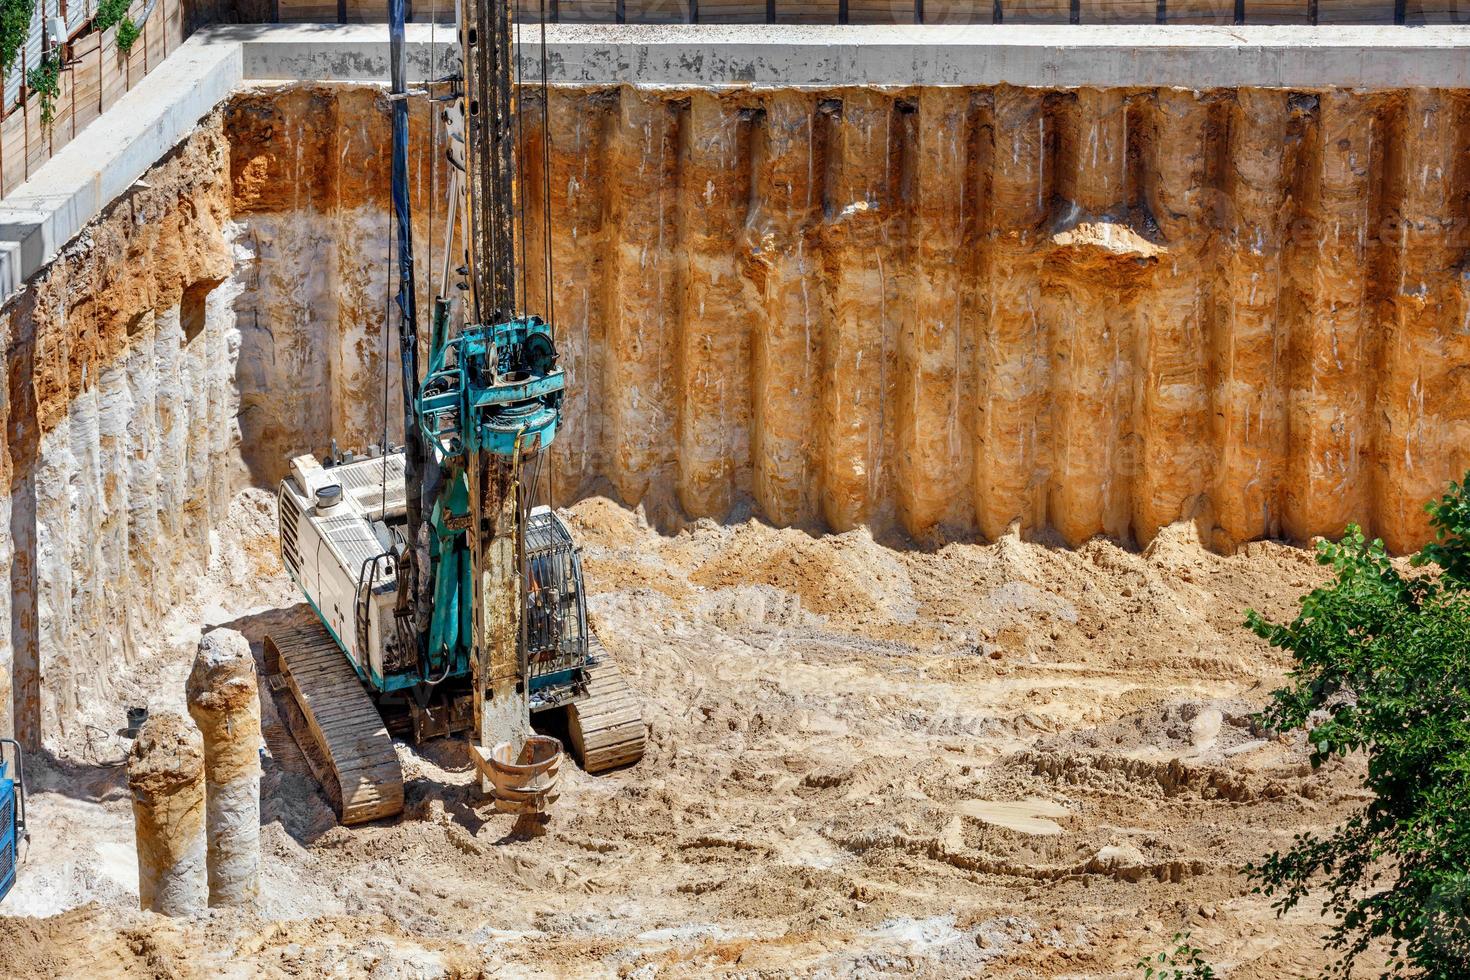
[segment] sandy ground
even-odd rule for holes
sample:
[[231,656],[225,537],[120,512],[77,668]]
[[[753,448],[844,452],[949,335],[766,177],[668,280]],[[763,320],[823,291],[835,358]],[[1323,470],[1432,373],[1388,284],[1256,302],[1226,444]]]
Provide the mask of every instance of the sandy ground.
[[[1135,963],[1187,929],[1223,977],[1276,978],[1309,972],[1326,961],[1310,909],[1279,921],[1236,868],[1303,829],[1326,827],[1360,802],[1353,766],[1311,773],[1301,743],[1254,731],[1249,716],[1281,679],[1285,661],[1239,626],[1248,605],[1280,617],[1322,575],[1305,551],[1267,543],[1228,559],[1201,550],[1182,529],[1170,529],[1141,555],[1098,540],[1074,551],[1013,539],[927,551],[890,547],[863,531],[819,538],[757,524],[700,524],[668,537],[606,499],[590,498],[566,512],[585,550],[595,627],[645,701],[649,751],[639,766],[600,778],[570,770],[547,838],[522,841],[474,790],[462,743],[398,748],[409,782],[402,820],[341,829],[269,704],[263,797],[265,898],[260,912],[214,911],[178,921],[136,912],[136,870],[120,738],[102,706],[89,738],[32,765],[32,842],[0,923],[0,973],[9,976],[374,976],[783,974],[1136,978]],[[160,648],[120,677],[121,700],[178,706],[200,625],[231,624],[258,642],[270,623],[296,615],[291,587],[274,564],[270,494],[239,494],[198,599],[171,612]]]

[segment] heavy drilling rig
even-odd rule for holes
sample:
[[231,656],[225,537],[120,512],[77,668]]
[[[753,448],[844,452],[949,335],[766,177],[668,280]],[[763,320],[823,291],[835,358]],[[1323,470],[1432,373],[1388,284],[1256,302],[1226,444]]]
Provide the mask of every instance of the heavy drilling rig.
[[397,278],[396,315],[404,416],[404,445],[294,458],[278,492],[280,558],[317,615],[311,626],[274,632],[266,638],[267,667],[290,693],[291,727],[344,824],[392,816],[403,809],[403,779],[392,736],[419,741],[469,730],[472,750],[523,741],[532,731],[532,716],[560,710],[572,751],[585,770],[595,773],[635,763],[643,754],[645,728],[634,696],[589,628],[580,554],[565,523],[546,506],[534,506],[541,464],[559,428],[565,382],[551,325],[517,304],[516,196],[516,50],[510,0],[459,0],[458,67],[424,93],[441,106],[451,177],[440,289],[433,299],[425,368],[422,372],[408,172],[408,98],[404,32],[405,0],[390,0],[393,242]]

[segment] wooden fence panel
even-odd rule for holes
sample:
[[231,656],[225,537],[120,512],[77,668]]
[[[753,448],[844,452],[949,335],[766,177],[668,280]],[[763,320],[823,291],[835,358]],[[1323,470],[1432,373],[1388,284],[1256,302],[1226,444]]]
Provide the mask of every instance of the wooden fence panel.
[[160,0],[160,5],[163,9],[162,19],[165,48],[166,53],[170,54],[181,46],[186,36],[185,30],[183,4],[178,0]]
[[[381,22],[385,20],[385,4],[379,0],[345,0],[340,9],[344,23],[364,23]],[[336,12],[332,18],[336,20]]]
[[1391,0],[1319,0],[1318,17],[1318,24],[1392,24],[1394,20],[1395,3]]
[[53,108],[54,117],[47,136],[50,144],[49,153],[54,155],[72,140],[74,133],[74,86],[72,69],[66,68],[60,72],[57,94]]
[[1470,0],[1410,0],[1406,5],[1406,24],[1470,24]]
[[1157,0],[1079,0],[1079,24],[1151,24],[1157,21]]
[[1301,0],[1245,0],[1245,23],[1249,25],[1269,25],[1286,24],[1309,25],[1311,21],[1309,5]]
[[808,2],[793,2],[793,0],[778,0],[776,7],[776,22],[782,24],[810,24],[829,25],[838,23],[838,0],[808,0]]
[[1066,24],[1070,22],[1070,0],[1006,0],[1002,5],[1004,24]]
[[[335,0],[279,0],[279,21],[285,23],[337,23],[339,17],[338,6]],[[384,14],[378,20],[387,20]]]
[[982,0],[924,0],[924,24],[929,25],[955,25],[988,24],[992,23],[995,3]]
[[[626,22],[632,24],[675,24],[688,22],[689,9],[687,0],[639,0],[635,3],[630,1],[626,4],[625,13]],[[531,17],[537,16],[532,12]]]
[[767,6],[764,0],[699,0],[699,13],[701,22],[737,24],[766,23]]
[[116,42],[116,28],[111,28],[102,34],[100,54],[101,88],[101,111],[107,111],[128,89],[128,58],[118,48]]
[[25,120],[23,111],[17,110],[10,113],[0,124],[0,195],[7,195],[26,179],[26,161]]
[[102,55],[99,35],[94,33],[80,40],[73,48],[74,63],[73,68],[73,112],[75,129],[79,131],[100,115],[102,98]]
[[40,121],[40,108],[38,100],[30,100],[21,108],[25,118],[26,168],[27,175],[33,174],[50,157],[50,145],[48,136]]
[[1228,25],[1234,23],[1235,0],[1166,0],[1166,24],[1181,24]]
[[135,44],[133,50],[143,48],[143,60],[141,72],[130,75],[130,87],[137,84],[148,71],[161,64],[167,53],[167,33],[165,19],[165,4],[160,0],[141,27],[143,32],[140,38]]
[[853,24],[911,24],[915,22],[915,6],[912,0],[849,0],[848,23]]
[[561,21],[574,23],[581,22],[595,22],[610,23],[616,20],[616,3],[612,0],[561,0],[559,7]]

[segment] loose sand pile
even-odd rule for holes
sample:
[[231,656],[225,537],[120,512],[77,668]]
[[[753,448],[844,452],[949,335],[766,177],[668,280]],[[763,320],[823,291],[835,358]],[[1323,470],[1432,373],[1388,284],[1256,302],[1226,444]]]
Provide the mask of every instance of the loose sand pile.
[[[1301,743],[1254,730],[1250,716],[1281,678],[1286,661],[1240,628],[1247,606],[1281,617],[1322,574],[1304,551],[1266,543],[1230,559],[1208,554],[1172,528],[1141,555],[1098,540],[1074,551],[1011,539],[928,552],[887,547],[862,531],[822,538],[754,523],[725,527],[707,523],[664,537],[607,499],[588,499],[567,512],[586,554],[594,625],[645,701],[649,751],[638,767],[596,779],[570,770],[547,838],[509,841],[510,821],[477,798],[461,743],[401,746],[409,807],[401,821],[341,829],[267,700],[263,714],[269,756],[263,786],[264,908],[258,915],[220,909],[183,921],[137,913],[132,835],[122,770],[91,763],[122,754],[122,739],[64,746],[64,760],[33,764],[33,844],[0,923],[0,973],[7,975],[473,975],[499,972],[646,975],[694,972],[1050,977],[1138,976],[1133,964],[1186,928],[1225,976],[1275,978],[1313,970],[1322,927],[1309,910],[1279,922],[1235,869],[1301,830],[1328,826],[1361,802],[1351,765],[1312,774]],[[128,696],[178,708],[199,623],[228,623],[258,643],[269,625],[301,614],[285,578],[273,561],[269,494],[242,492],[198,600],[169,617],[166,642],[118,681]]]

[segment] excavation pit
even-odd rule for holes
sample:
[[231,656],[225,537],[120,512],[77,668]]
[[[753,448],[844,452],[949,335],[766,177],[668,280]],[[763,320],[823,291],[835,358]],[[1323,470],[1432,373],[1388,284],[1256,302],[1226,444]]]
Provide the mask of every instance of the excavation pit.
[[[196,37],[192,62],[230,82],[108,199],[94,222],[46,246],[5,313],[10,604],[3,704],[13,729],[37,748],[31,863],[1,910],[3,973],[82,970],[99,942],[120,967],[204,973],[231,964],[467,971],[551,962],[592,972],[645,966],[855,972],[894,962],[949,975],[1021,973],[1060,954],[1081,975],[1123,973],[1180,927],[1243,977],[1306,969],[1322,924],[1273,914],[1234,874],[1272,840],[1329,824],[1355,806],[1353,767],[1307,772],[1305,746],[1262,739],[1248,720],[1287,663],[1239,627],[1246,606],[1281,618],[1322,574],[1301,545],[1359,519],[1401,553],[1426,539],[1421,504],[1466,466],[1465,287],[1457,228],[1470,126],[1460,39],[1352,32],[1297,46],[1285,35],[1173,34],[1198,48],[1184,69],[1176,48],[1130,35],[1049,61],[1045,45],[999,33],[956,44],[856,44],[840,58],[821,34],[729,41],[698,75],[652,35],[567,32],[547,108],[526,93],[528,252],[544,236],[542,187],[551,186],[553,290],[532,263],[526,305],[552,314],[569,376],[565,426],[546,466],[552,493],[585,552],[593,623],[643,701],[650,747],[639,766],[596,778],[566,764],[547,835],[512,841],[513,816],[492,813],[458,742],[397,745],[408,797],[402,818],[342,829],[285,724],[286,705],[262,683],[261,896],[255,908],[214,910],[223,926],[153,925],[141,952],[128,805],[118,704],[180,710],[200,629],[228,625],[262,654],[267,632],[312,618],[278,560],[274,491],[292,456],[382,444],[396,441],[397,365],[384,320],[388,297],[387,98],[373,83],[382,55],[350,29]],[[445,188],[426,105],[412,104],[415,200]],[[425,205],[415,234],[432,256],[445,213]],[[550,119],[550,174],[535,168]]]

